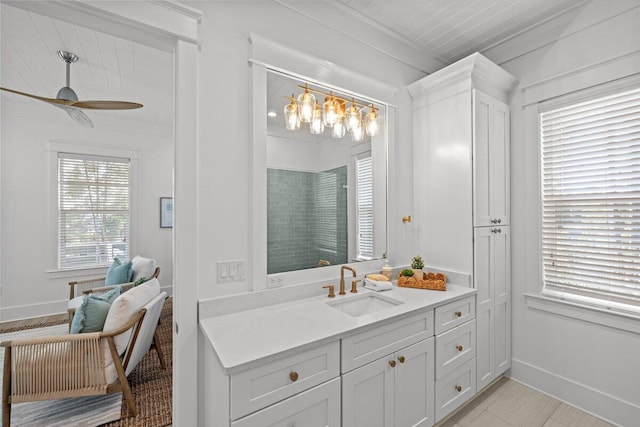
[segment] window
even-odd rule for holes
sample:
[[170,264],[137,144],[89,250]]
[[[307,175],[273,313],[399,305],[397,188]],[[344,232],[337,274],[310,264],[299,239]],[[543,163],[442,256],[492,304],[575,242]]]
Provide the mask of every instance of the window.
[[129,259],[130,208],[130,163],[129,159],[58,153],[58,269],[78,269],[107,266],[115,256]]
[[368,156],[356,159],[356,225],[357,247],[358,259],[373,259],[373,164],[372,158],[369,153]]
[[542,199],[541,238],[541,253],[544,285],[543,294],[622,311],[640,312],[640,89],[636,89],[540,113],[541,155],[541,195]]

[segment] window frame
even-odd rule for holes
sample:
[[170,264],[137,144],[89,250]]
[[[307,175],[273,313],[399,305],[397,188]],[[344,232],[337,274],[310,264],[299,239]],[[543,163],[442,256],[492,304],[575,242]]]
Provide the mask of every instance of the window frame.
[[616,310],[602,306],[548,295],[544,293],[544,278],[542,248],[542,172],[541,113],[590,100],[638,88],[640,84],[640,76],[610,82],[606,82],[596,86],[558,96],[539,102],[532,112],[531,120],[535,120],[535,140],[537,147],[537,184],[538,188],[537,203],[538,212],[536,216],[539,225],[536,229],[539,283],[535,288],[530,288],[524,293],[526,306],[533,309],[560,315],[620,330],[640,333],[640,313]]
[[107,271],[108,266],[92,266],[69,269],[59,269],[58,264],[58,226],[59,222],[58,201],[58,155],[66,153],[83,156],[94,156],[129,159],[129,178],[130,182],[129,205],[129,228],[129,255],[137,253],[138,240],[137,233],[138,216],[137,197],[138,188],[137,167],[138,155],[137,151],[115,148],[107,148],[83,142],[60,140],[47,141],[48,161],[48,216],[48,247],[48,271],[50,279],[80,277],[90,275],[101,275]]

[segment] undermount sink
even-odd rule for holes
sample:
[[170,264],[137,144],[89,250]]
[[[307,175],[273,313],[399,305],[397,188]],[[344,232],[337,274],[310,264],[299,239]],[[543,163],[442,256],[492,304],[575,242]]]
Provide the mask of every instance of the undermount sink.
[[390,297],[372,293],[369,293],[341,299],[343,300],[328,301],[327,304],[334,308],[354,317],[358,317],[376,312],[402,304],[403,302]]

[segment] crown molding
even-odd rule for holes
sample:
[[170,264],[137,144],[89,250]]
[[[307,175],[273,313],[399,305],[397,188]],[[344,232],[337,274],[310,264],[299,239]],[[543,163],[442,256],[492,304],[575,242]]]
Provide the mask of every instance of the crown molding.
[[443,90],[450,91],[452,87],[468,82],[467,87],[478,89],[508,104],[511,96],[518,82],[515,77],[479,53],[475,53],[408,86],[408,90],[413,100],[421,99],[427,94],[431,94]]
[[[331,86],[342,92],[392,106],[398,88],[354,71],[324,59],[313,56],[254,33],[250,33],[249,40],[251,44],[251,55],[250,62],[259,64],[271,69],[308,81]],[[322,76],[322,81],[318,80],[313,76]]]

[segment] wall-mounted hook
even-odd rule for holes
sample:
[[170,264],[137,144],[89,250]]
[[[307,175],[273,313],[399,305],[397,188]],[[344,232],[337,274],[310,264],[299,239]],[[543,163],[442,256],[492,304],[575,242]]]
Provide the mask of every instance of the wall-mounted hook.
[[410,215],[408,216],[404,216],[402,217],[402,221],[403,223],[407,223],[412,221],[412,217]]

